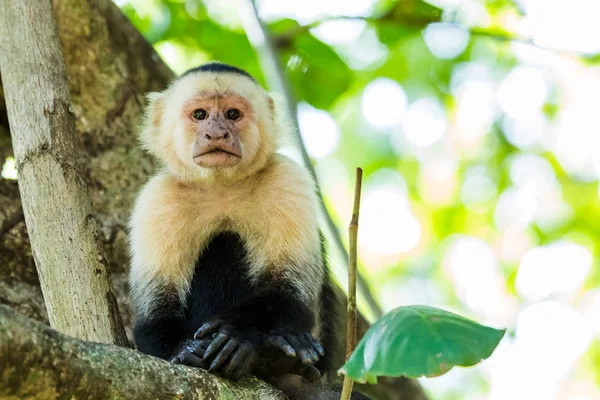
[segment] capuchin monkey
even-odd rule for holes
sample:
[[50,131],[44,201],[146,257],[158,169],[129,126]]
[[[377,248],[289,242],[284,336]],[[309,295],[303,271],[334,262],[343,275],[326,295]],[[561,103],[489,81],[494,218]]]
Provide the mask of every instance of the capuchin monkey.
[[[308,381],[323,381],[322,375],[334,376],[344,359],[343,307],[330,276],[318,223],[319,207],[315,186],[309,174],[294,161],[277,153],[278,139],[287,133],[270,95],[245,71],[225,64],[209,63],[186,72],[161,93],[151,93],[141,135],[142,146],[164,164],[164,170],[151,178],[138,196],[130,222],[131,271],[130,284],[135,317],[134,338],[139,351],[180,364],[203,368],[234,381],[247,374],[257,375],[280,387],[292,399],[339,399],[339,392],[330,386]],[[352,399],[368,399],[355,392]]]

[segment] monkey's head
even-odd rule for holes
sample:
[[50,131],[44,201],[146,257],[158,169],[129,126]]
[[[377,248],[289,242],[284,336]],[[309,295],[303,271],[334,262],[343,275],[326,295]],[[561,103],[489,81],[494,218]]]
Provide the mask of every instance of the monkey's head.
[[247,72],[225,64],[211,63],[190,70],[174,81],[169,88],[162,92],[149,94],[149,104],[141,137],[142,144],[151,153],[163,161],[174,175],[185,181],[224,179],[242,179],[263,167],[277,148],[274,104],[270,96]]

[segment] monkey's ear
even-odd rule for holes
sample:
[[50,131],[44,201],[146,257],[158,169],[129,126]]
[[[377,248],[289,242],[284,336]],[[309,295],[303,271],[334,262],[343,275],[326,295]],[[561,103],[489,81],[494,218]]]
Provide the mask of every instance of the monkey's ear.
[[284,108],[285,110],[287,100],[283,95],[277,92],[269,92],[267,95],[268,106],[271,113],[276,123],[280,121],[284,116]]
[[272,111],[274,126],[274,131],[273,133],[280,145],[285,145],[294,143],[295,137],[294,132],[295,128],[287,113],[286,114],[287,102],[286,97],[276,91],[268,93],[269,102],[269,107]]
[[163,93],[157,92],[151,92],[146,95],[146,97],[148,104],[146,112],[147,124],[151,123],[153,128],[159,128],[163,115],[164,107]]
[[275,104],[272,94],[267,94],[267,101],[269,109],[269,111],[273,117],[274,120],[275,112]]
[[164,112],[164,97],[163,93],[153,92],[147,94],[146,97],[148,103],[144,112],[144,117],[142,121],[142,125],[139,137],[140,142],[144,148],[154,154],[160,147],[158,144],[158,138],[160,130],[160,127]]

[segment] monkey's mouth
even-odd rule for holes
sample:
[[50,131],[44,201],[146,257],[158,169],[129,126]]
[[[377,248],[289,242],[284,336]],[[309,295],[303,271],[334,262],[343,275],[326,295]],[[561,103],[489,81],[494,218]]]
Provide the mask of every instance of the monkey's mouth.
[[239,163],[241,159],[241,154],[233,149],[221,147],[210,147],[212,148],[202,150],[194,155],[193,160],[196,165],[207,168],[231,167]]
[[224,154],[233,156],[237,157],[241,157],[242,156],[238,154],[228,150],[221,148],[216,148],[209,150],[195,156],[194,158],[200,157],[211,154]]

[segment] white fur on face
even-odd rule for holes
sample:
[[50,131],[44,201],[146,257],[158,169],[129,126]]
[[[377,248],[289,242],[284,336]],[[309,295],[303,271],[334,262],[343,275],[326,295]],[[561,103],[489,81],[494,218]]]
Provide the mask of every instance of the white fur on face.
[[[268,158],[277,148],[278,136],[278,129],[272,101],[267,93],[257,84],[243,75],[228,73],[200,72],[186,76],[178,80],[162,93],[153,93],[148,96],[149,103],[141,134],[142,145],[152,154],[162,161],[174,176],[184,182],[244,179],[264,166]],[[185,102],[200,93],[220,95],[235,94],[242,96],[252,105],[255,119],[240,137],[243,153],[242,161],[236,167],[217,169],[200,167],[195,164],[191,155],[195,132],[187,132],[182,121],[182,110]]]

